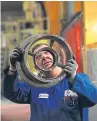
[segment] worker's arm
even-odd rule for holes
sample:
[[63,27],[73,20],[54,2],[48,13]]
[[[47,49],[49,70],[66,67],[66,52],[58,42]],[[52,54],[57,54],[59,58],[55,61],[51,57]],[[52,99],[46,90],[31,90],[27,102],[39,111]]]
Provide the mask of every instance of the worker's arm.
[[[82,95],[86,97],[91,101],[95,103],[97,103],[97,87],[94,86],[91,81],[88,75],[82,73],[80,74],[77,73],[75,79],[75,83],[74,81],[73,88],[72,89],[77,91],[75,92],[77,92]],[[84,99],[83,103],[85,101]]]
[[18,73],[16,71],[12,72],[9,71],[9,69],[8,67],[5,71],[5,75],[6,74],[4,79],[3,88],[3,93],[4,97],[5,97],[10,100],[14,102],[19,103],[29,104],[30,102],[30,85],[26,84],[26,83],[21,81],[21,83],[18,79]]
[[83,73],[79,74],[77,72],[78,65],[75,60],[71,59],[72,60],[69,60],[64,69],[64,70],[66,73],[69,83],[73,84],[72,85],[72,90],[77,91],[75,92],[79,93],[81,102],[83,102],[85,105],[85,101],[87,105],[89,103],[87,103],[89,99],[90,102],[97,103],[97,88],[92,84],[91,80],[90,80],[88,75],[84,74]]
[[30,85],[29,85],[24,82],[19,82],[18,79],[18,74],[16,70],[16,62],[19,61],[19,62],[22,61],[23,55],[22,50],[18,47],[14,49],[13,50],[10,54],[10,64],[9,68],[5,69],[4,74],[5,72],[4,84],[4,88],[3,86],[4,92],[3,90],[3,95],[10,100],[17,103],[30,103]]

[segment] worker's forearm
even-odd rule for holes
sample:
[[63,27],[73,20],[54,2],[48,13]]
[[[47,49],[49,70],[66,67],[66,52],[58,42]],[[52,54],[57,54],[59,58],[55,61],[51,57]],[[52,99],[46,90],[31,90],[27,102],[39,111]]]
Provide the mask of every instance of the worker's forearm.
[[97,89],[92,83],[88,76],[89,75],[83,74],[77,74],[75,80],[75,84],[74,82],[73,89],[75,90],[79,93],[85,96],[92,101],[92,102],[97,103]]

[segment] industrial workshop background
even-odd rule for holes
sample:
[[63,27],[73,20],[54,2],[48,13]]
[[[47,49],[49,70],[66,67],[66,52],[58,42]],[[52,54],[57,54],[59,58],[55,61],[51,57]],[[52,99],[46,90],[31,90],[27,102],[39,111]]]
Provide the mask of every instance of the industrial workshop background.
[[[24,40],[30,36],[35,35],[41,33],[47,33],[56,34],[61,36],[66,39],[72,48],[74,54],[75,54],[78,65],[79,65],[78,72],[83,72],[89,74],[93,82],[97,87],[97,2],[77,1],[1,1],[1,82],[3,83],[2,81],[4,77],[3,70],[4,68],[8,66],[9,62],[9,54],[11,50]],[[29,120],[30,112],[29,106],[25,105],[11,104],[11,102],[7,100],[2,96],[1,107],[1,117],[2,121],[22,121],[26,120],[25,121]],[[92,121],[97,121],[96,117],[97,107],[96,105],[95,107],[89,109],[89,120]],[[15,111],[14,108],[18,108]],[[24,110],[26,107],[26,113]],[[23,117],[20,116],[23,115]]]

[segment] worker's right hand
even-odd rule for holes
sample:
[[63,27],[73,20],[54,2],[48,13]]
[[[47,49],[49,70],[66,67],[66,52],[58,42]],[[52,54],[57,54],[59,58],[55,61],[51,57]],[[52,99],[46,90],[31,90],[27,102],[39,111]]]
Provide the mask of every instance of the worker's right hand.
[[13,67],[16,67],[16,63],[17,61],[21,62],[23,57],[23,55],[22,50],[18,47],[15,48],[15,50],[14,48],[10,54],[10,62]]
[[72,59],[70,60],[69,60],[65,66],[64,70],[69,81],[69,82],[73,84],[75,80],[74,80],[77,72],[78,66],[77,62],[73,59]]

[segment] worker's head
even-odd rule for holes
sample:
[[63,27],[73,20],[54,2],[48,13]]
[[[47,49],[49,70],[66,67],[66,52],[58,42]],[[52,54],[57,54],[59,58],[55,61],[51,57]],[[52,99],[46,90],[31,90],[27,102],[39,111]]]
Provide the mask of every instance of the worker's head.
[[53,57],[53,55],[48,51],[40,50],[44,48],[44,47],[48,47],[48,45],[46,44],[39,44],[35,46],[32,50],[33,54],[35,54],[34,59],[35,59],[35,63],[39,68],[44,69],[48,69],[52,67],[53,65],[53,60],[54,62]]

